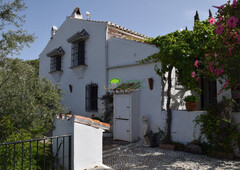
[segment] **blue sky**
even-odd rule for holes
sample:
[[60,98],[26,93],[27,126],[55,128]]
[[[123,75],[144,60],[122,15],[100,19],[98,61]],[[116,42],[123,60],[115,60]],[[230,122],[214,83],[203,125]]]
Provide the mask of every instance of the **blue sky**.
[[193,18],[197,9],[199,12],[200,20],[205,20],[208,16],[208,9],[212,10],[213,16],[217,10],[211,6],[216,5],[218,6],[224,4],[228,0],[171,0],[173,1],[165,0],[25,0],[26,4],[28,8],[25,10],[26,20],[24,27],[30,33],[34,33],[37,37],[34,43],[31,44],[30,48],[25,47],[19,56],[16,57],[26,60],[36,59],[44,48],[50,38],[50,34],[51,26],[54,25],[58,27],[63,23],[67,16],[70,16],[75,7],[79,6],[84,18],[86,18],[85,13],[88,10],[91,14],[91,20],[110,21],[127,28],[133,30],[151,37],[155,37],[159,35],[163,35],[185,27],[186,26],[191,30],[193,26]]

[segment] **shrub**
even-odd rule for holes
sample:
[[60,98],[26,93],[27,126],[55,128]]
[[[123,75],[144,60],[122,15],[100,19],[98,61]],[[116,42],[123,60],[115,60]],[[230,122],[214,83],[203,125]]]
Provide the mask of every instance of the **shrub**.
[[188,95],[190,96],[186,96],[184,99],[185,102],[198,102],[199,98],[193,95]]
[[240,143],[240,133],[237,128],[239,124],[233,125],[232,120],[230,114],[231,103],[230,101],[225,99],[224,101],[216,105],[211,106],[208,110],[206,114],[199,115],[195,120],[196,124],[200,125],[200,134],[199,141],[204,144],[206,140],[208,145],[207,148],[207,152],[208,154],[212,154],[215,152],[222,152],[231,153],[232,151],[232,142],[234,142],[238,144]]

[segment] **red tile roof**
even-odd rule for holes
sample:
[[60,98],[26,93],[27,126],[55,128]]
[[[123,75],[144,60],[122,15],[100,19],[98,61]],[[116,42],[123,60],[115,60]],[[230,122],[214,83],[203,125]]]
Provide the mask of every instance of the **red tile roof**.
[[[67,120],[70,120],[73,116],[74,118],[74,122],[83,124],[97,128],[100,128],[105,130],[109,130],[110,128],[110,124],[102,122],[101,122],[98,120],[93,119],[86,117],[75,115],[66,115],[67,116]],[[63,120],[65,119],[65,115],[57,115],[57,116],[55,117],[60,118]]]
[[[112,27],[123,31],[127,33],[128,33],[141,37],[143,39],[149,38],[148,36],[144,35],[132,30],[128,29],[127,28],[116,24],[112,22],[106,21],[101,21],[86,19],[80,19],[80,20],[89,22],[102,23],[106,23],[108,27]],[[70,16],[69,18],[71,18]]]

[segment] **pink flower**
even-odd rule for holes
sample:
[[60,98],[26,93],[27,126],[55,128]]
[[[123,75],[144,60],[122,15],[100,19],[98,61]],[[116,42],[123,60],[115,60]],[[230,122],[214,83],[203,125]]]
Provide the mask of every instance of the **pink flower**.
[[199,81],[200,78],[198,76],[195,80],[195,81]]
[[[218,21],[223,21],[225,19],[221,16],[220,15],[218,19],[220,20]],[[219,22],[218,23],[219,25]]]
[[235,30],[233,38],[234,37],[235,39],[238,35],[236,31]]
[[222,34],[222,33],[225,28],[226,27],[222,26],[222,24],[219,24],[216,30],[216,34]]
[[214,70],[214,72],[217,76],[221,76],[219,75],[223,74],[224,70],[223,71],[223,66],[222,64],[221,68],[217,69]]
[[212,17],[208,20],[211,26],[212,25],[215,23],[215,19]]
[[206,57],[210,55],[209,54],[205,54]]
[[224,84],[223,88],[226,88],[229,83],[227,80],[226,80]]
[[228,50],[229,48],[229,52],[232,57],[232,50],[229,46]]
[[228,42],[223,43],[226,45],[227,45],[230,43]]
[[232,6],[235,7],[237,6],[237,1],[235,0],[233,0],[233,2]]
[[220,6],[213,6],[218,9],[219,9],[219,10],[223,8],[226,4],[224,4]]
[[195,71],[194,73],[193,71],[191,76],[194,78],[195,76]]
[[194,66],[198,68],[198,62],[200,61],[196,60],[194,64]]
[[220,15],[224,15],[225,13],[226,12],[222,11],[221,10]]
[[213,62],[210,62],[209,67],[210,72],[214,73],[213,72],[214,68],[213,66]]
[[215,51],[214,55],[216,59],[217,57],[217,55]]
[[236,27],[238,22],[239,22],[238,18],[234,17],[236,16],[232,16],[228,19],[227,23],[228,27],[233,28],[235,28]]

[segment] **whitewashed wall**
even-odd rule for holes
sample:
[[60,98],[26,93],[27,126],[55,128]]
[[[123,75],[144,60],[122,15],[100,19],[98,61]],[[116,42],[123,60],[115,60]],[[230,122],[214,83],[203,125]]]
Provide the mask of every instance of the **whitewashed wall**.
[[[198,115],[207,113],[204,111],[189,111],[173,110],[172,113],[172,127],[171,131],[172,135],[172,140],[176,142],[181,142],[179,143],[188,144],[186,143],[191,142],[195,139],[198,139],[200,132],[200,127],[198,126],[197,125],[195,129],[195,123],[194,121]],[[167,116],[166,111],[161,112],[163,113],[162,122],[166,122]]]
[[[223,96],[227,98],[228,99],[230,99],[232,97],[231,94],[231,90],[230,89],[228,90],[224,90],[218,95],[217,96],[217,101],[218,103],[221,102],[221,101],[223,97]],[[221,92],[220,91],[220,89],[221,91],[224,85],[225,81],[226,80],[221,79],[219,79],[223,81],[223,83],[220,83],[217,79],[217,93]]]
[[[195,126],[195,122],[194,121],[198,115],[205,114],[206,114],[206,111],[189,111],[173,110],[172,113],[172,127],[171,131],[172,135],[172,140],[176,142],[180,142],[181,143],[186,144],[193,141],[193,140],[198,139],[198,138],[200,134],[200,126]],[[235,124],[240,123],[240,112],[234,112],[232,113],[233,123]],[[163,111],[162,114],[163,115],[161,121],[163,125],[165,121],[166,123],[167,116],[166,111]],[[240,125],[238,128],[239,128],[240,131]],[[165,129],[164,126],[163,129]]]
[[[128,66],[128,64],[135,64],[139,60],[143,59],[159,51],[156,47],[147,44],[116,38],[110,38],[108,47],[109,53],[109,80],[113,78],[118,78],[122,81],[119,83],[130,81],[134,82],[139,81],[143,81],[142,87],[140,89],[140,120],[139,136],[142,137],[141,130],[141,117],[145,115],[148,116],[150,129],[155,133],[162,124],[158,121],[161,120],[161,79],[156,73],[154,69],[154,64],[146,64],[142,65]],[[148,78],[153,78],[153,90],[149,90]]]
[[[63,135],[72,134],[71,145],[72,148],[71,153],[71,157],[72,159],[74,155],[74,141],[73,143],[74,137],[74,131],[73,127],[74,123],[73,119],[69,120],[65,120],[57,119],[55,118],[54,122],[54,126],[55,128],[53,131],[53,136],[58,136]],[[65,168],[67,168],[69,164],[69,139],[70,138],[66,137],[64,143],[64,162]],[[59,165],[63,165],[63,148],[62,146],[58,152],[59,163]],[[56,156],[57,152],[57,141],[55,140],[53,140],[53,155]],[[63,143],[63,139],[61,137],[58,142],[58,144]],[[73,164],[73,158],[72,160],[71,164]]]
[[[191,95],[191,91],[190,90],[186,90],[183,86],[179,85],[176,84],[177,81],[176,70],[177,69],[173,68],[172,75],[172,79],[171,100],[171,109],[176,110],[186,110],[185,103],[183,100],[185,96]],[[223,96],[229,99],[232,97],[231,94],[231,90],[226,90],[228,91],[223,90],[218,96],[217,94],[217,101],[218,103],[222,100]],[[164,93],[163,91],[163,109],[167,110],[166,109],[167,97],[167,82],[163,84]],[[217,93],[219,93],[222,88],[224,84],[225,80],[221,80],[223,81],[222,85],[218,80],[216,81],[217,85]],[[197,106],[197,110],[200,110],[200,101],[201,103],[200,99]],[[167,73],[165,76],[167,77]],[[197,94],[196,94],[194,95],[199,95]]]
[[[63,98],[63,103],[66,107],[66,111],[71,110],[73,114],[75,114],[87,116],[91,116],[93,113],[96,114],[96,112],[91,113],[85,112],[85,85],[92,82],[98,84],[98,96],[100,97],[104,95],[106,91],[104,88],[105,82],[105,71],[106,35],[106,23],[89,22],[84,20],[67,18],[53,37],[53,39],[50,39],[46,47],[40,55],[40,76],[47,78],[60,87],[64,91]],[[86,50],[85,48],[86,55],[85,55],[87,67],[85,71],[83,79],[79,79],[70,67],[71,67],[71,43],[68,43],[66,40],[77,32],[82,31],[84,28],[90,35],[88,40],[86,40]],[[62,68],[63,72],[61,77],[60,82],[56,82],[52,74],[49,74],[50,70],[50,58],[45,55],[53,49],[60,47],[61,45],[65,53],[62,57]],[[99,112],[101,112],[103,108],[102,102],[99,99]],[[73,92],[71,94],[69,88],[69,84],[71,84],[73,88]]]
[[[173,68],[172,75],[172,80],[171,97],[171,103],[170,105],[171,109],[176,110],[186,110],[185,103],[183,100],[185,96],[191,95],[191,91],[190,90],[186,90],[183,86],[179,85],[177,85],[177,81],[176,70],[177,69]],[[163,104],[162,108],[166,110],[167,96],[167,80],[166,82],[162,84],[164,90],[163,91]],[[165,76],[167,77],[167,73]]]
[[74,123],[74,169],[77,170],[89,168],[93,168],[93,167],[102,165],[102,134],[104,130],[100,129],[97,129],[93,127],[77,123]]
[[[72,134],[72,157],[71,155],[72,161],[72,168],[76,170],[86,169],[88,168],[92,168],[95,166],[102,166],[102,144],[103,146],[102,139],[103,141],[102,133],[105,131],[102,129],[93,127],[83,124],[75,122],[73,117],[70,121],[65,118],[64,120],[60,119],[55,119],[54,124],[55,128],[53,132],[53,136],[57,136],[61,135]],[[68,166],[68,138],[66,138],[65,141],[65,157],[64,155],[65,163],[64,163],[66,170]],[[59,161],[59,165],[62,165],[63,157],[62,147],[61,147],[58,154]],[[55,140],[53,143],[53,152],[54,156],[56,155],[57,147],[57,143]],[[59,145],[62,141],[62,139],[59,139]]]
[[108,56],[109,54],[108,61],[108,66],[110,67],[115,66],[119,66],[129,64],[136,64],[136,61],[146,58],[151,55],[158,52],[160,50],[153,45],[152,45],[144,43],[131,40],[129,40],[113,37],[109,37],[108,42]]

